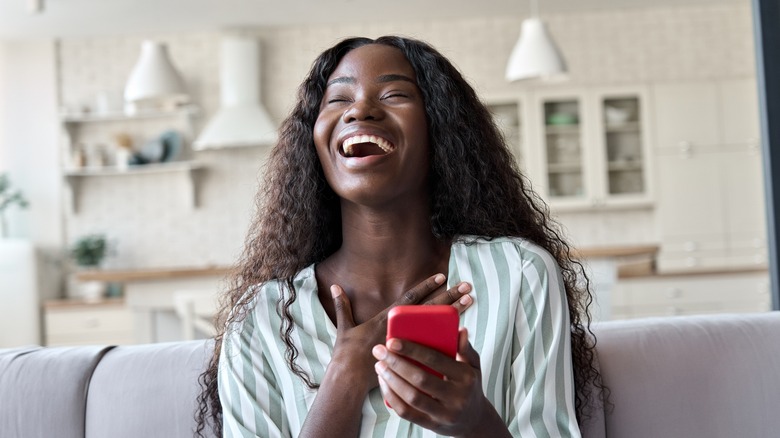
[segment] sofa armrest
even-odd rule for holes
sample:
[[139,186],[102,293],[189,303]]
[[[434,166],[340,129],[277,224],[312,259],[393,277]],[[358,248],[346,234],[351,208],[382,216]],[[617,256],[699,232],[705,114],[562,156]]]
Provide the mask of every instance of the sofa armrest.
[[103,355],[112,348],[98,345],[87,347],[66,347],[48,348],[34,347],[0,350],[0,386],[2,393],[0,400],[0,429],[4,438],[36,438],[41,437],[82,438],[85,433],[85,413],[89,383],[95,368]]
[[598,341],[597,348],[604,382],[610,390],[610,401],[615,407],[606,414],[607,436],[653,437],[759,437],[776,436],[780,427],[780,416],[777,411],[780,399],[780,311],[759,314],[673,317],[603,323],[594,328]]

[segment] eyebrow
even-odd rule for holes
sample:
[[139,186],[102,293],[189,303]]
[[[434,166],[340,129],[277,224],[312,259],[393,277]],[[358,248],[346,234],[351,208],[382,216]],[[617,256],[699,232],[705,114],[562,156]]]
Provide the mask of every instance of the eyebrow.
[[[398,81],[404,81],[416,84],[416,82],[412,79],[407,76],[399,74],[389,74],[385,75],[382,75],[377,78],[377,83],[384,83]],[[354,84],[357,80],[353,77],[338,77],[333,79],[326,84],[326,87],[330,86],[334,84]]]

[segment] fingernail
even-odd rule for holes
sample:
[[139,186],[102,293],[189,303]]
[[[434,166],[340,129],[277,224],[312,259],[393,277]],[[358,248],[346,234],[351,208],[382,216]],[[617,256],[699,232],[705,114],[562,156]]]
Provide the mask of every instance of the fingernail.
[[378,374],[382,374],[386,371],[387,367],[387,365],[383,362],[376,362],[375,365],[375,370],[377,373]]
[[330,288],[331,293],[333,298],[334,298],[338,297],[341,293],[340,289],[338,286],[334,285],[333,284]]
[[387,348],[394,351],[400,351],[402,347],[402,345],[400,341],[396,339],[390,339],[387,343]]
[[384,360],[387,355],[387,351],[384,346],[379,345],[375,345],[372,350],[372,353],[375,358],[379,360]]
[[443,284],[446,278],[445,275],[444,275],[440,273],[434,276],[434,282],[438,284]]
[[471,289],[471,285],[467,283],[464,282],[459,285],[457,290],[458,290],[459,293],[466,293],[470,291]]
[[459,303],[463,305],[467,305],[471,303],[472,302],[472,298],[468,295],[464,295],[459,301]]

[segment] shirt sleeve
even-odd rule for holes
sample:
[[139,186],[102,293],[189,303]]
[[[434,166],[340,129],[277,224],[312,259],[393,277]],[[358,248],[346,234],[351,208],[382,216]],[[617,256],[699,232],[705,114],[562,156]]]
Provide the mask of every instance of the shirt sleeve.
[[249,312],[245,319],[228,328],[225,334],[219,360],[218,375],[219,395],[223,412],[223,437],[289,437],[290,433],[288,420],[285,414],[282,396],[277,384],[271,364],[263,351],[259,334],[255,333],[255,312]]
[[568,309],[564,285],[558,264],[548,253],[543,251],[536,252],[529,251],[522,264],[522,279],[512,346],[512,358],[507,419],[508,429],[514,437],[580,437],[574,402],[575,397],[572,367]]

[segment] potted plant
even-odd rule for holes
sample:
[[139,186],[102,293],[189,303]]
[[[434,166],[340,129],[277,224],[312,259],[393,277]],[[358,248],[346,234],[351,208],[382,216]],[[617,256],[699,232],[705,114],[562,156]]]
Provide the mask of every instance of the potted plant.
[[70,254],[78,266],[90,269],[95,269],[99,267],[107,252],[107,244],[105,235],[99,234],[89,234],[81,237],[77,239],[70,249]]
[[[102,234],[89,234],[79,238],[73,243],[69,249],[70,256],[76,264],[81,270],[98,269],[101,263],[107,254],[108,249],[106,237]],[[104,296],[106,291],[106,286],[105,282],[92,280],[93,281],[80,281],[72,285],[76,298],[81,298],[87,300],[98,300]]]
[[21,208],[25,208],[29,205],[27,200],[19,190],[12,190],[10,179],[6,173],[0,173],[0,238],[7,238],[7,224],[6,211],[10,209],[12,206],[17,205]]

